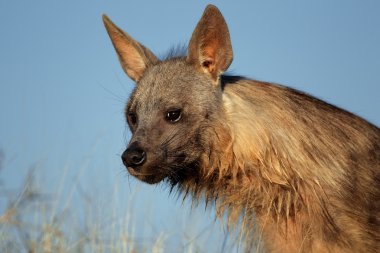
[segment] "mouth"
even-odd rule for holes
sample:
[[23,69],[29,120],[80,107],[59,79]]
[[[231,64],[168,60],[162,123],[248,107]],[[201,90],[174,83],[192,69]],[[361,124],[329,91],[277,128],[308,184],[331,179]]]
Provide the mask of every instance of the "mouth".
[[149,184],[155,184],[160,182],[165,178],[168,176],[162,173],[146,173],[135,170],[137,168],[127,167],[128,172],[133,176],[142,181]]
[[137,168],[127,167],[128,172],[133,176],[143,182],[150,184],[156,184],[166,179],[167,179],[169,183],[173,186],[185,181],[189,178],[196,177],[198,172],[197,163],[193,162],[191,163],[184,163],[180,165],[170,166],[165,170],[157,168],[151,172],[152,170],[145,168]]

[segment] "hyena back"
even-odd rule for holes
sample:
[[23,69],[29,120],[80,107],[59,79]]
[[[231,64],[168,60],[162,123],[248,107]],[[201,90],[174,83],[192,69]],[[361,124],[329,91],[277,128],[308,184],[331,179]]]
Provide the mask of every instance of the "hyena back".
[[164,180],[196,199],[202,198],[216,202],[218,214],[227,212],[230,224],[240,224],[242,232],[246,238],[248,248],[253,246],[267,252],[377,252],[380,247],[380,132],[379,128],[352,114],[301,92],[279,85],[232,76],[221,75],[232,62],[233,55],[228,29],[224,19],[216,7],[209,5],[197,25],[189,42],[187,55],[160,60],[149,50],[129,36],[104,16],[104,22],[123,68],[127,75],[137,83],[126,107],[125,114],[132,133],[132,138],[121,158],[131,174],[146,183],[154,184]]

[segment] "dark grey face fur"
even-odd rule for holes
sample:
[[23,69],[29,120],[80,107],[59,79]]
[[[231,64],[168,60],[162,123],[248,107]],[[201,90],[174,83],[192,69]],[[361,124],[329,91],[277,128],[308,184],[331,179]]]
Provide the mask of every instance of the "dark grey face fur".
[[220,83],[221,75],[232,62],[232,49],[227,26],[220,12],[215,6],[209,5],[202,16],[193,33],[188,46],[187,56],[177,57],[162,61],[158,60],[152,52],[119,28],[107,17],[103,16],[105,26],[117,53],[122,67],[128,76],[136,82],[136,87],[126,107],[126,117],[133,136],[126,150],[122,156],[123,162],[131,174],[148,183],[156,183],[167,177],[173,184],[183,181],[187,176],[196,176],[199,162],[201,158],[209,149],[207,141],[208,137],[206,131],[210,132],[223,117],[222,90]]
[[[217,105],[221,105],[222,92],[219,86],[209,84],[213,81],[209,76],[196,70],[193,66],[186,63],[185,58],[176,58],[158,64],[148,69],[138,83],[126,107],[126,117],[133,136],[123,159],[131,174],[148,183],[156,183],[165,178],[169,178],[173,182],[181,181],[188,173],[195,173],[196,164],[203,152],[202,130],[211,125],[218,111]],[[135,161],[128,161],[127,156],[135,149],[140,150],[140,154]]]

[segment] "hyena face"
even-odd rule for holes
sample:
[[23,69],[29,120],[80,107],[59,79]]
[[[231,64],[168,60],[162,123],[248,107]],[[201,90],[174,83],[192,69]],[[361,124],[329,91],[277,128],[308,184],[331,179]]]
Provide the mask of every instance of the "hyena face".
[[213,119],[217,119],[218,108],[212,108],[221,103],[221,90],[216,86],[210,85],[211,78],[197,71],[183,60],[179,58],[163,62],[149,68],[139,82],[126,107],[126,117],[133,136],[128,147],[121,158],[131,174],[148,183],[155,183],[167,177],[173,182],[180,180],[192,168],[203,152],[204,143],[202,141],[203,129],[212,124]]
[[192,36],[188,48],[188,55],[163,61],[158,60],[153,53],[120,29],[104,16],[104,23],[115,48],[124,71],[136,82],[136,87],[127,105],[125,113],[132,135],[129,145],[122,156],[123,162],[131,174],[148,183],[156,183],[167,177],[174,184],[184,179],[190,172],[194,174],[201,156],[209,149],[206,136],[210,128],[215,128],[223,113],[222,96],[222,90],[220,84],[220,76],[228,67],[232,61],[232,50],[227,26],[217,7],[209,6],[205,11]]

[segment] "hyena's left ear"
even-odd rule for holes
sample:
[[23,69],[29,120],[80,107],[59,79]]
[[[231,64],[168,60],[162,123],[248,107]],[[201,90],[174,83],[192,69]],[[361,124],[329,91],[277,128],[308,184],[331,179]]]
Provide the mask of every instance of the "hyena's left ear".
[[127,74],[130,78],[137,82],[140,80],[143,74],[148,67],[155,64],[159,61],[154,54],[148,49],[139,43],[126,33],[115,25],[106,15],[103,15],[104,24],[113,44],[118,56],[123,69]]
[[228,68],[232,61],[233,55],[229,32],[227,25],[221,13],[218,8],[212,5],[208,5],[205,10],[193,33],[189,43],[187,61],[194,65],[199,70],[210,74],[213,79],[217,81],[219,76]]

